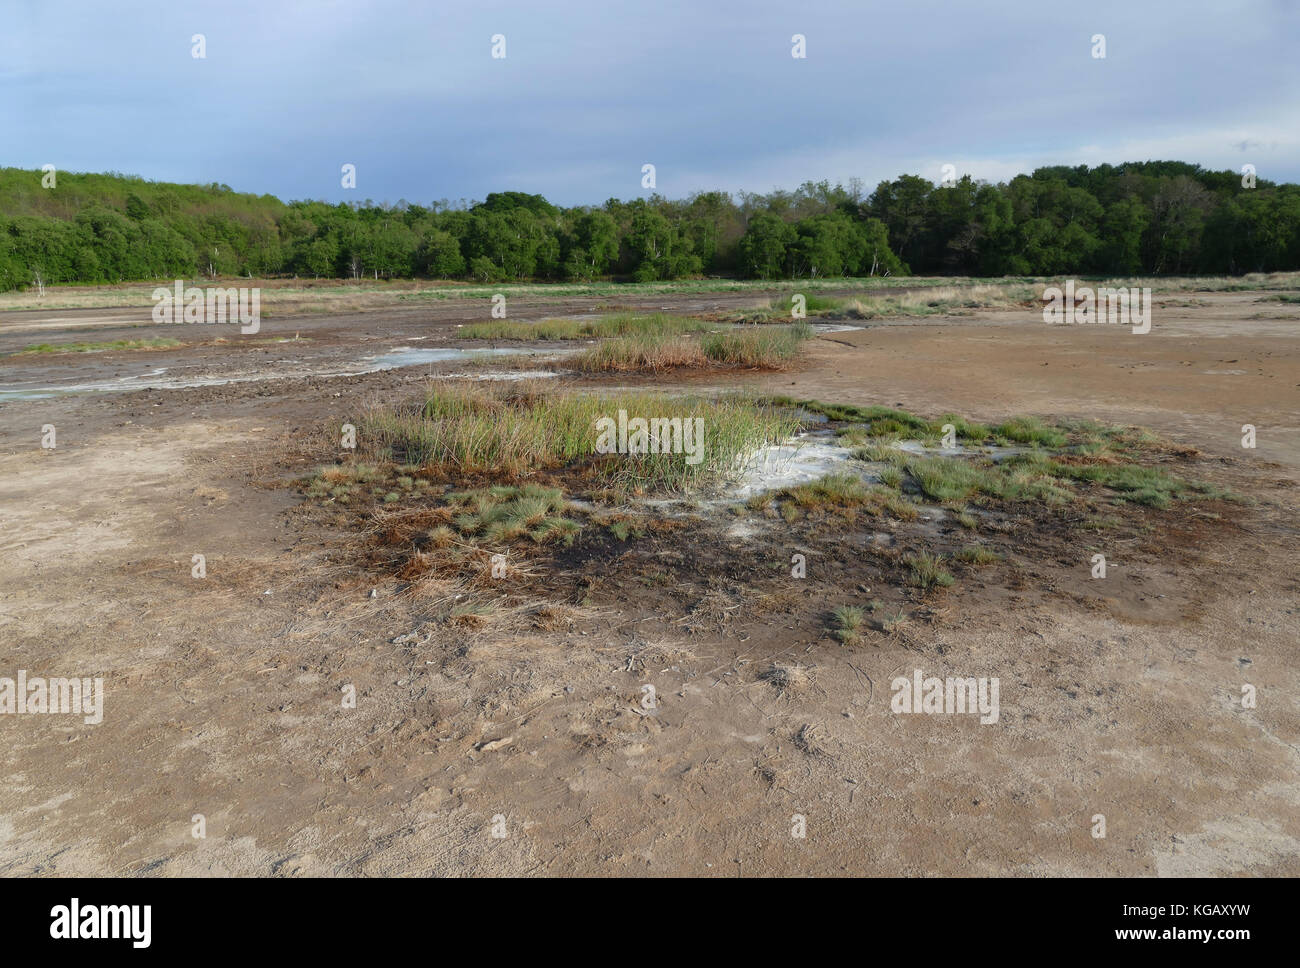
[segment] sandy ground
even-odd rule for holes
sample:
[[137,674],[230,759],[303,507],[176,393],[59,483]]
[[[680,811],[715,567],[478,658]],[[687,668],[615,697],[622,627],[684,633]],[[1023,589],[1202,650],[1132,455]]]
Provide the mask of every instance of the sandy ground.
[[[347,558],[354,535],[303,512],[288,479],[308,470],[322,428],[368,401],[415,391],[430,366],[323,377],[398,346],[447,346],[457,324],[487,317],[487,305],[448,302],[393,312],[264,320],[259,343],[202,327],[151,327],[143,310],[0,314],[0,390],[141,378],[266,377],[199,388],[98,392],[0,400],[0,674],[103,676],[107,693],[102,724],[67,715],[1,716],[0,872],[11,875],[450,875],[525,874],[1300,875],[1300,687],[1295,485],[1300,469],[1300,312],[1237,293],[1170,296],[1143,337],[1116,327],[1048,327],[1031,311],[878,323],[821,338],[791,373],[684,381],[991,419],[1024,413],[1144,424],[1202,452],[1196,471],[1252,496],[1254,504],[1130,516],[1128,530],[1072,541],[1021,528],[994,536],[1009,560],[916,603],[907,628],[846,649],[824,633],[828,607],[902,594],[871,542],[897,550],[949,537],[925,522],[880,537],[852,529],[728,539],[717,521],[593,560],[556,560],[528,593],[587,604],[558,630],[519,625],[463,630],[437,621],[440,605]],[[920,667],[927,674],[1000,678],[1000,721],[891,713],[889,682]],[[36,340],[156,337],[181,338],[182,348],[146,352],[5,356]],[[755,296],[657,297],[647,307],[699,312],[755,304]],[[811,670],[805,688],[781,693],[760,676],[776,660]],[[514,319],[596,311],[606,303],[580,299],[511,311]],[[1112,564],[1104,583],[1089,579],[1089,557],[1100,548]],[[794,551],[808,555],[808,579],[786,578]],[[1243,423],[1257,426],[1258,449],[1239,446]],[[191,555],[206,555],[207,578],[191,578]],[[57,448],[40,448],[45,424],[56,426]],[[1257,689],[1257,707],[1242,708],[1243,683]]]

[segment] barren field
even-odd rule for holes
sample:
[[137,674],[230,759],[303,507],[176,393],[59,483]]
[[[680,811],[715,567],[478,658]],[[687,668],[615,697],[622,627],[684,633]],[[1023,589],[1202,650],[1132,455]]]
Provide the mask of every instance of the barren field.
[[[1300,610],[1296,500],[1300,463],[1300,307],[1249,291],[1157,293],[1150,334],[1118,326],[1046,326],[1037,307],[825,323],[787,370],[719,369],[578,376],[568,359],[595,341],[460,340],[456,327],[490,320],[487,298],[446,298],[347,313],[272,314],[248,337],[229,326],[153,326],[147,305],[0,312],[0,675],[103,676],[103,722],[67,715],[1,716],[0,875],[247,875],[1300,875]],[[431,380],[455,374],[492,387],[523,371],[539,393],[639,388],[708,396],[729,391],[998,423],[1024,417],[1146,428],[1161,440],[1142,459],[1205,487],[1204,496],[1160,505],[1098,499],[1085,510],[1033,500],[963,510],[912,494],[907,515],[693,494],[651,495],[585,511],[574,542],[541,546],[495,583],[440,573],[438,547],[410,546],[399,515],[426,513],[441,485],[491,486],[490,477],[393,485],[392,499],[337,501],[308,482],[341,459],[336,430],[376,407],[420,400]],[[718,320],[765,305],[772,291],[547,297],[541,289],[509,300],[510,322],[641,310]],[[1001,715],[900,715],[891,710],[891,681],[921,669],[926,677],[998,677]],[[22,352],[35,344],[159,339],[176,345],[86,352]],[[942,556],[955,581],[925,587],[908,568],[918,555]],[[577,479],[557,469],[529,479],[571,491]],[[990,553],[983,563],[961,557],[973,543]],[[1242,447],[1242,425],[1256,427],[1257,447]],[[1106,578],[1092,577],[1094,554],[1106,556]],[[855,628],[833,614],[859,608]]]

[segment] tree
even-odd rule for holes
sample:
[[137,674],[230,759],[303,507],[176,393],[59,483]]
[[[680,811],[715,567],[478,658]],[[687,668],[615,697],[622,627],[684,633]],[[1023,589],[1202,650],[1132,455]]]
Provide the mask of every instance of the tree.
[[690,240],[662,214],[646,206],[640,206],[632,217],[625,242],[632,256],[634,281],[645,281],[678,278],[698,272],[700,268],[699,259],[692,253]]
[[832,214],[818,214],[799,222],[795,227],[796,239],[792,249],[795,276],[806,275],[813,278],[851,274],[857,271],[862,255],[861,236],[857,233],[853,221],[841,213],[837,212]]
[[606,212],[595,211],[581,213],[574,222],[568,241],[568,253],[565,263],[565,273],[569,278],[588,280],[605,275],[618,257],[619,248],[617,226],[613,218]]
[[1164,182],[1152,202],[1152,215],[1148,235],[1148,248],[1152,270],[1157,273],[1183,273],[1198,260],[1200,243],[1206,215],[1210,207],[1210,193],[1196,181],[1186,175],[1179,175]]
[[924,260],[928,245],[926,235],[930,196],[935,187],[927,180],[916,175],[904,175],[892,182],[881,182],[871,197],[867,214],[882,221],[886,226],[895,251],[902,260],[915,268],[919,266],[932,267]]
[[754,193],[701,192],[683,200],[651,197],[562,210],[538,194],[493,192],[482,202],[416,204],[293,202],[233,192],[227,186],[157,184],[132,176],[66,173],[56,193],[40,190],[40,173],[0,167],[0,289],[78,281],[93,282],[293,271],[315,276],[392,277],[412,275],[489,280],[631,276],[637,279],[675,279],[705,271],[763,278],[918,272],[972,275],[1041,274],[1235,273],[1300,269],[1300,186],[1260,180],[1247,189],[1236,171],[1209,171],[1185,162],[1155,161],[1097,166],[1047,166],[996,185],[965,178],[939,188],[916,174],[882,182],[864,203],[859,183],[806,182],[793,191]]
[[316,278],[324,277],[334,277],[338,274],[337,267],[340,254],[340,249],[337,237],[331,235],[317,238],[311,241],[305,250],[301,265],[304,272]]
[[142,221],[150,217],[152,214],[148,206],[138,195],[132,193],[127,196],[125,207],[127,217],[134,221]]
[[743,275],[754,278],[777,278],[788,274],[788,249],[796,240],[797,236],[794,228],[775,215],[768,213],[759,213],[752,217],[746,230],[739,243],[739,262]]
[[466,265],[458,240],[446,231],[434,229],[422,244],[419,261],[423,263],[424,271],[432,276],[445,279],[460,276],[465,273]]
[[908,266],[890,249],[887,226],[879,219],[869,218],[859,224],[858,230],[861,240],[861,257],[857,270],[859,274],[873,276],[879,275],[886,276],[906,275],[909,271]]
[[1104,272],[1119,275],[1139,274],[1142,270],[1142,237],[1148,223],[1149,213],[1137,198],[1126,198],[1114,202],[1106,211],[1102,224],[1102,242],[1099,253],[1099,268]]

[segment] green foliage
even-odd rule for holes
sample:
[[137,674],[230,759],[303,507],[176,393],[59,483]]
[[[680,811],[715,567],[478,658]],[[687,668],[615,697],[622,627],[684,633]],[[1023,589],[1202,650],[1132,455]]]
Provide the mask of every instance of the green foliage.
[[1237,274],[1300,269],[1300,186],[1262,181],[1244,190],[1236,173],[1206,171],[1195,164],[1155,162],[1044,168],[996,185],[964,178],[941,187],[915,174],[880,183],[869,197],[823,181],[765,195],[704,192],[682,201],[653,197],[565,209],[527,192],[497,192],[476,204],[333,204],[236,193],[224,185],[196,186],[149,182],[135,176],[59,172],[56,188],[41,187],[42,171],[0,168],[0,290],[59,283],[102,283],[215,275],[465,279],[487,284],[537,279],[588,282],[611,278],[648,282],[712,274],[761,279],[901,276],[910,272],[963,276]]
[[501,320],[463,325],[457,336],[466,339],[503,339],[537,341],[569,340],[649,334],[654,335],[673,335],[715,329],[716,325],[703,320],[660,313],[648,314],[621,313],[608,315],[592,320],[554,319],[532,323]]
[[942,567],[945,560],[944,555],[932,555],[927,552],[922,552],[905,558],[904,562],[910,570],[910,583],[923,589],[927,589],[933,586],[948,587],[954,583],[954,577]]
[[1166,507],[1174,500],[1197,494],[1204,497],[1223,498],[1232,496],[1210,485],[1189,482],[1171,475],[1159,468],[1133,464],[1077,464],[1052,461],[1050,467],[1053,474],[1062,478],[1099,485],[1116,492],[1121,500],[1156,507]]
[[964,562],[976,565],[987,565],[1001,560],[1002,556],[998,553],[982,546],[976,545],[969,545],[962,548],[955,557]]
[[181,345],[180,341],[173,338],[160,337],[144,339],[120,339],[111,341],[91,342],[73,342],[53,344],[46,343],[32,344],[19,351],[20,354],[46,354],[70,352],[96,352],[114,350],[143,350],[173,348]]
[[861,637],[861,628],[864,622],[865,614],[862,608],[854,606],[838,606],[831,613],[832,628],[831,633],[844,644],[848,645],[855,644]]
[[705,357],[710,361],[721,365],[758,368],[779,368],[791,362],[798,354],[801,343],[812,336],[811,326],[803,322],[790,325],[753,327],[706,334],[700,340]]
[[[767,444],[787,439],[798,423],[791,415],[737,396],[710,400],[645,392],[627,392],[605,395],[577,391],[542,393],[533,388],[442,381],[432,384],[421,407],[377,406],[362,415],[358,425],[369,458],[420,466],[445,475],[488,474],[509,479],[561,467],[591,464],[590,474],[618,492],[635,493],[657,489],[678,491],[720,480],[733,473],[738,459]],[[609,452],[614,439],[602,441],[604,420],[614,421],[619,411],[648,420],[663,443],[647,453]],[[685,421],[701,419],[699,445],[686,452]]]

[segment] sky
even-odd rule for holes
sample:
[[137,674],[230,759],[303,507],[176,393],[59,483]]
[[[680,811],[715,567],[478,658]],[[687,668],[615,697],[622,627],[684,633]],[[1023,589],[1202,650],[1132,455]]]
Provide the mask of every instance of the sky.
[[[6,0],[5,29],[0,35],[0,165],[36,169],[51,163],[60,171],[118,171],[160,181],[226,184],[239,191],[297,199],[425,203],[510,190],[538,193],[565,206],[644,196],[642,166],[655,165],[655,191],[673,199],[706,190],[765,192],[809,181],[861,179],[866,191],[905,172],[940,181],[948,164],[961,174],[997,182],[1042,165],[1170,159],[1235,170],[1252,163],[1262,179],[1300,181],[1300,0],[838,0],[523,0],[372,0],[156,0]],[[356,189],[342,187],[344,164],[356,165]],[[505,36],[505,57],[492,57],[493,35]],[[795,34],[805,37],[805,58],[791,56]],[[1093,57],[1096,34],[1105,35],[1106,57]],[[204,58],[193,57],[195,34],[203,34]]]

